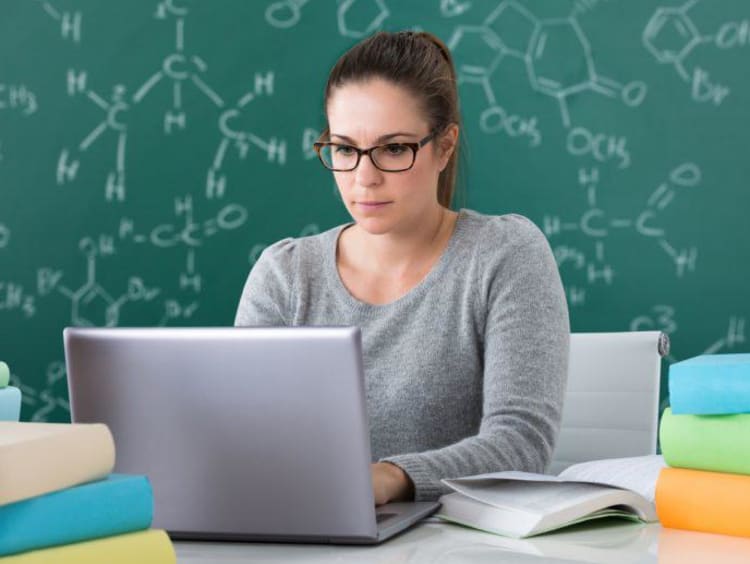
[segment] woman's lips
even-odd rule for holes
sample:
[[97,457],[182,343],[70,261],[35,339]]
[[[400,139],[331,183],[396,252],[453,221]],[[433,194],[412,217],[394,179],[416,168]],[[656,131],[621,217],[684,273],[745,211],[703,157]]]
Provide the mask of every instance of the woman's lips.
[[392,202],[356,202],[356,205],[365,210],[377,210],[382,208],[386,206]]

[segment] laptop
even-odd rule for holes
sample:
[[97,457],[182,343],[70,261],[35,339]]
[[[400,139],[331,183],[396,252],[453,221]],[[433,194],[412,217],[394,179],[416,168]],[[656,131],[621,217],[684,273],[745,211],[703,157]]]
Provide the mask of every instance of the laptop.
[[175,539],[374,544],[387,539],[437,510],[438,502],[392,503],[375,508],[370,471],[371,457],[366,406],[360,329],[353,327],[227,328],[67,328],[63,331],[72,421],[107,423],[116,441],[116,473],[147,474],[153,488],[155,504],[153,527],[164,529]]

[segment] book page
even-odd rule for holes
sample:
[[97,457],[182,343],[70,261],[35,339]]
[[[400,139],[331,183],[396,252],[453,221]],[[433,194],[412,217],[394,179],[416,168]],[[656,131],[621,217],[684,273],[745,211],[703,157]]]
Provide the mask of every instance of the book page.
[[597,460],[576,464],[559,473],[560,479],[603,484],[628,489],[637,493],[654,503],[656,483],[660,472],[667,465],[661,455],[650,455],[646,456]]
[[455,483],[466,484],[474,482],[489,482],[497,480],[521,480],[526,481],[557,482],[563,482],[566,480],[554,475],[533,473],[520,471],[501,471],[455,478],[442,480],[447,484],[451,486]]
[[503,479],[491,478],[480,480],[446,480],[452,488],[467,496],[492,506],[539,515],[545,515],[557,512],[575,505],[584,504],[601,496],[603,491],[611,491],[609,488],[593,484],[575,482],[571,483],[563,483],[554,480],[550,482],[537,480],[515,479]]

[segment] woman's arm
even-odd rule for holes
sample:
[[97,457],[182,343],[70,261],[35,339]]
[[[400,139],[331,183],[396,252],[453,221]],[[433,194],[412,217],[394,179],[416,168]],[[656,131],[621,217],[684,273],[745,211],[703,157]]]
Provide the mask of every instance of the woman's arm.
[[480,427],[476,435],[436,450],[394,456],[383,459],[402,468],[413,482],[416,500],[434,499],[446,491],[439,479],[506,470],[543,472],[550,461],[559,429],[567,377],[569,338],[568,310],[557,266],[544,235],[529,220],[524,220],[523,232],[510,249],[503,249],[503,258],[497,264],[488,287],[486,323],[484,333],[483,412]]

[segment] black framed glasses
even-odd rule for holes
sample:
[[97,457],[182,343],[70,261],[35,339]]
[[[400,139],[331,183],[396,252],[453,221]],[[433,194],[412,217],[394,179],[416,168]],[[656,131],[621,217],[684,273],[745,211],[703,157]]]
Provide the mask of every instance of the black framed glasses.
[[327,169],[340,172],[351,171],[357,168],[363,155],[367,155],[375,167],[384,172],[402,172],[410,169],[414,164],[418,150],[432,140],[437,135],[437,129],[433,131],[418,142],[411,142],[389,143],[374,146],[367,149],[360,149],[354,146],[347,144],[327,142],[315,142],[313,146],[321,162]]

